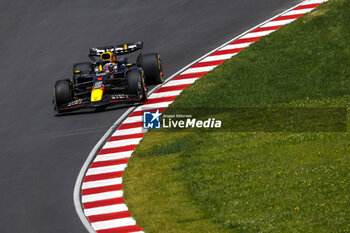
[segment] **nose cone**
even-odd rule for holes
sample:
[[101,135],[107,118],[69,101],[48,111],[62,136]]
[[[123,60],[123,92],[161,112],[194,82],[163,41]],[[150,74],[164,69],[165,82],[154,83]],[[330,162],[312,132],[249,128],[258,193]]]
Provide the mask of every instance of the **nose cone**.
[[95,102],[100,101],[102,100],[103,92],[104,92],[102,88],[100,89],[93,89],[91,93],[91,102]]

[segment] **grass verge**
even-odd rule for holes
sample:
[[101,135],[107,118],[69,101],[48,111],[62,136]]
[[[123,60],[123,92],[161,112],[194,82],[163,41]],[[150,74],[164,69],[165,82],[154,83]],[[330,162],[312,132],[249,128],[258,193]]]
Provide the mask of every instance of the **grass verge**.
[[[152,130],[147,134],[129,162],[124,178],[126,202],[138,223],[147,232],[189,232],[350,232],[350,134],[346,132],[333,133],[313,132],[178,132]],[[295,22],[262,39],[205,76],[183,92],[167,111],[178,108],[215,107],[344,107],[348,108],[350,97],[350,1],[342,0],[332,0]]]

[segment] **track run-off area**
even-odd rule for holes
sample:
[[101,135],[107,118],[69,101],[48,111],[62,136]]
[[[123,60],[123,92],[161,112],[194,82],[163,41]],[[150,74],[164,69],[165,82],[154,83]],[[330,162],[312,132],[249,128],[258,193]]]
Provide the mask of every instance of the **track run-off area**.
[[277,30],[281,27],[292,22],[298,18],[311,11],[327,0],[307,0],[277,15],[236,37],[193,62],[173,75],[163,84],[155,88],[153,92],[149,95],[149,100],[141,106],[130,108],[119,118],[102,138],[90,154],[81,171],[76,183],[74,196],[76,209],[82,221],[89,232],[105,233],[120,232],[143,232],[142,228],[136,224],[124,202],[123,195],[122,179],[123,173],[127,166],[128,161],[136,147],[146,132],[143,128],[143,121],[142,116],[144,110],[151,111],[163,111],[179,96],[181,92],[207,73],[251,44],[257,41],[261,38]]

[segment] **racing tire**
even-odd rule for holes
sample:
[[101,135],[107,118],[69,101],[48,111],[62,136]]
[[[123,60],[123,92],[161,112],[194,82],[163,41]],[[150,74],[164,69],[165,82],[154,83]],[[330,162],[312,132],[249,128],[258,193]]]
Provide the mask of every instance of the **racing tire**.
[[146,101],[147,99],[147,91],[142,73],[138,70],[132,70],[128,72],[127,73],[127,78],[126,76],[128,87],[128,92],[130,95],[134,95],[138,96],[141,100],[142,101]]
[[72,101],[73,99],[73,90],[72,85],[70,80],[57,80],[55,84],[54,93],[55,109],[59,112],[61,112],[57,109],[64,104],[66,104]]
[[82,63],[77,63],[73,65],[73,73],[74,75],[76,71],[80,71],[82,75],[83,74],[87,74],[90,73],[91,69],[92,69],[92,65],[91,62],[80,62]]
[[146,80],[145,80],[147,84],[159,84],[164,82],[164,76],[162,63],[160,55],[156,53],[151,53],[153,54],[148,54],[140,55],[138,58],[138,62],[140,66],[144,71]]

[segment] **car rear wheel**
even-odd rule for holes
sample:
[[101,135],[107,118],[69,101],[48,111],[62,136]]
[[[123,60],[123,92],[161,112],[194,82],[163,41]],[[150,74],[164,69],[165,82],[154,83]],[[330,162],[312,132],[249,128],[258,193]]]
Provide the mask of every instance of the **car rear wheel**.
[[54,93],[55,107],[58,112],[59,110],[58,108],[62,106],[64,104],[66,104],[72,101],[73,99],[73,91],[71,83],[71,81],[67,80],[58,80],[55,84]]
[[132,70],[127,73],[127,79],[128,89],[128,93],[131,95],[135,95],[143,101],[147,100],[147,91],[142,73],[138,70]]
[[159,84],[164,82],[164,76],[162,63],[160,55],[156,53],[151,53],[153,54],[148,54],[140,55],[138,58],[138,62],[140,66],[144,71],[147,85],[148,84]]

